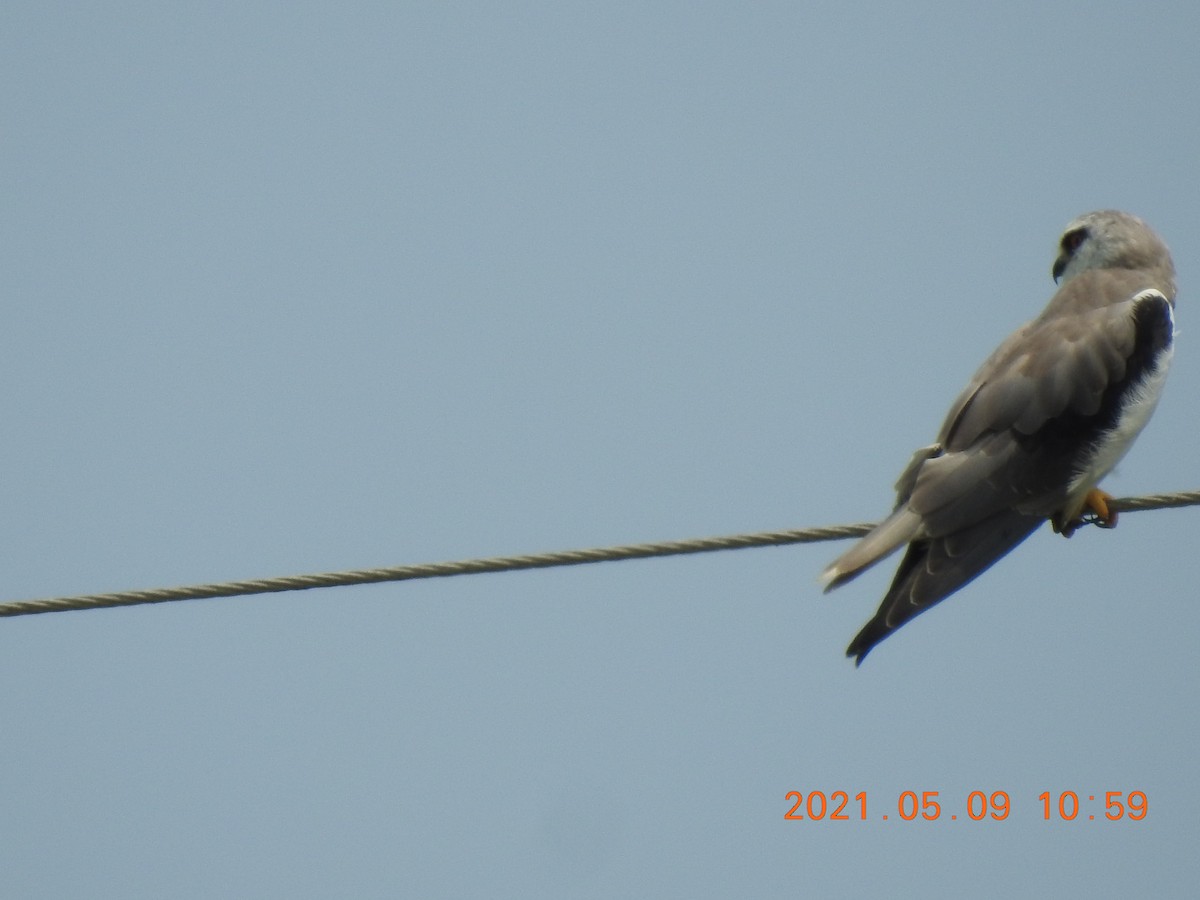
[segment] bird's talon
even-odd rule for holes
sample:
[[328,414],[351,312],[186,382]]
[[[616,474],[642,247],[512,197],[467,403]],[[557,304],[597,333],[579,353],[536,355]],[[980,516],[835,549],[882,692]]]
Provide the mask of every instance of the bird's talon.
[[1091,489],[1086,496],[1081,514],[1066,522],[1057,517],[1051,520],[1055,532],[1069,539],[1080,528],[1087,525],[1095,525],[1101,528],[1110,529],[1116,526],[1119,513],[1108,505],[1113,500],[1112,496],[1097,489]]
[[1061,535],[1065,538],[1069,539],[1084,522],[1080,518],[1064,521],[1060,516],[1056,516],[1051,519],[1051,524],[1054,532]]
[[1093,487],[1085,497],[1085,508],[1093,514],[1085,519],[1090,523],[1109,530],[1117,525],[1118,514],[1116,510],[1111,508],[1109,504],[1114,498],[1105,492]]

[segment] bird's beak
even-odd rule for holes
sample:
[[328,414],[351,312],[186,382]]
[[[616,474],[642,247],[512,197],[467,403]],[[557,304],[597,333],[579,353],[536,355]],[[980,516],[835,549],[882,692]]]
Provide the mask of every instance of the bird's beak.
[[1067,264],[1067,260],[1065,256],[1059,256],[1056,260],[1052,268],[1052,273],[1054,281],[1057,283],[1065,270]]

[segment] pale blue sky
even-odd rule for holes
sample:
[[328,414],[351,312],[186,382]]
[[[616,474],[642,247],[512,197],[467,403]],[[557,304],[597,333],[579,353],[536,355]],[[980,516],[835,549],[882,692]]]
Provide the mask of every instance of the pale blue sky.
[[[893,479],[988,351],[1047,301],[1056,237],[1077,213],[1112,206],[1142,214],[1172,245],[1181,281],[1176,368],[1155,420],[1107,487],[1117,494],[1199,488],[1200,359],[1190,325],[1199,258],[1200,6],[1182,3],[956,4],[7,4],[0,16],[0,290],[0,566],[5,600],[858,521],[887,512]],[[1199,509],[1126,515],[1116,532],[1040,533],[979,581],[889,639],[857,671],[842,651],[879,603],[890,565],[825,598],[815,577],[841,544],[5,620],[0,625],[0,865],[11,897],[574,897],[840,894],[1176,896],[1195,890],[1200,782],[1194,763]],[[1145,790],[1151,811],[1144,822],[1042,822],[1038,793]],[[868,792],[868,822],[784,822],[789,790]],[[901,823],[893,808],[901,790],[935,791],[955,821]],[[1013,798],[1007,822],[966,822],[967,794],[1005,789]]]

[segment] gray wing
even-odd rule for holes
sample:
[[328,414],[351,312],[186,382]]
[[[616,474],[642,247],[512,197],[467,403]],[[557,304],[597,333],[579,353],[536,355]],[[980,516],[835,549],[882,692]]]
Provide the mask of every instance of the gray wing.
[[[975,525],[1002,511],[1015,509],[1025,514],[1047,517],[1060,509],[1080,453],[1096,436],[1114,410],[1116,393],[1123,387],[1138,340],[1133,294],[1144,281],[1129,282],[1134,273],[1108,272],[1084,274],[1063,287],[1042,316],[1012,335],[981,368],[951,410],[938,438],[943,453],[926,461],[915,474],[906,505],[922,518],[921,536],[938,537]],[[1080,295],[1102,305],[1078,310]]]
[[[1145,281],[1129,283],[1136,273],[1101,272],[1079,276],[1061,290],[1041,317],[1016,332],[987,360],[951,409],[935,446],[919,451],[898,484],[898,503],[893,515],[825,571],[830,589],[851,578],[904,543],[910,546],[876,615],[851,644],[847,653],[861,660],[873,646],[905,622],[977,577],[1063,506],[1077,461],[1115,412],[1116,400],[1129,375],[1139,338],[1132,295]],[[1102,305],[1081,308],[1080,297]]]

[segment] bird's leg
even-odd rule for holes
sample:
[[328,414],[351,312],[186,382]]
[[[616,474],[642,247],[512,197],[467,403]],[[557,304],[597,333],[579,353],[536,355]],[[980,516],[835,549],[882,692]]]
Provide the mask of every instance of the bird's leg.
[[1061,515],[1053,517],[1052,524],[1055,531],[1068,538],[1080,527],[1087,524],[1094,524],[1103,528],[1112,528],[1116,526],[1119,513],[1109,505],[1114,498],[1109,494],[1097,488],[1091,488],[1085,496],[1081,514],[1069,521],[1064,521]]

